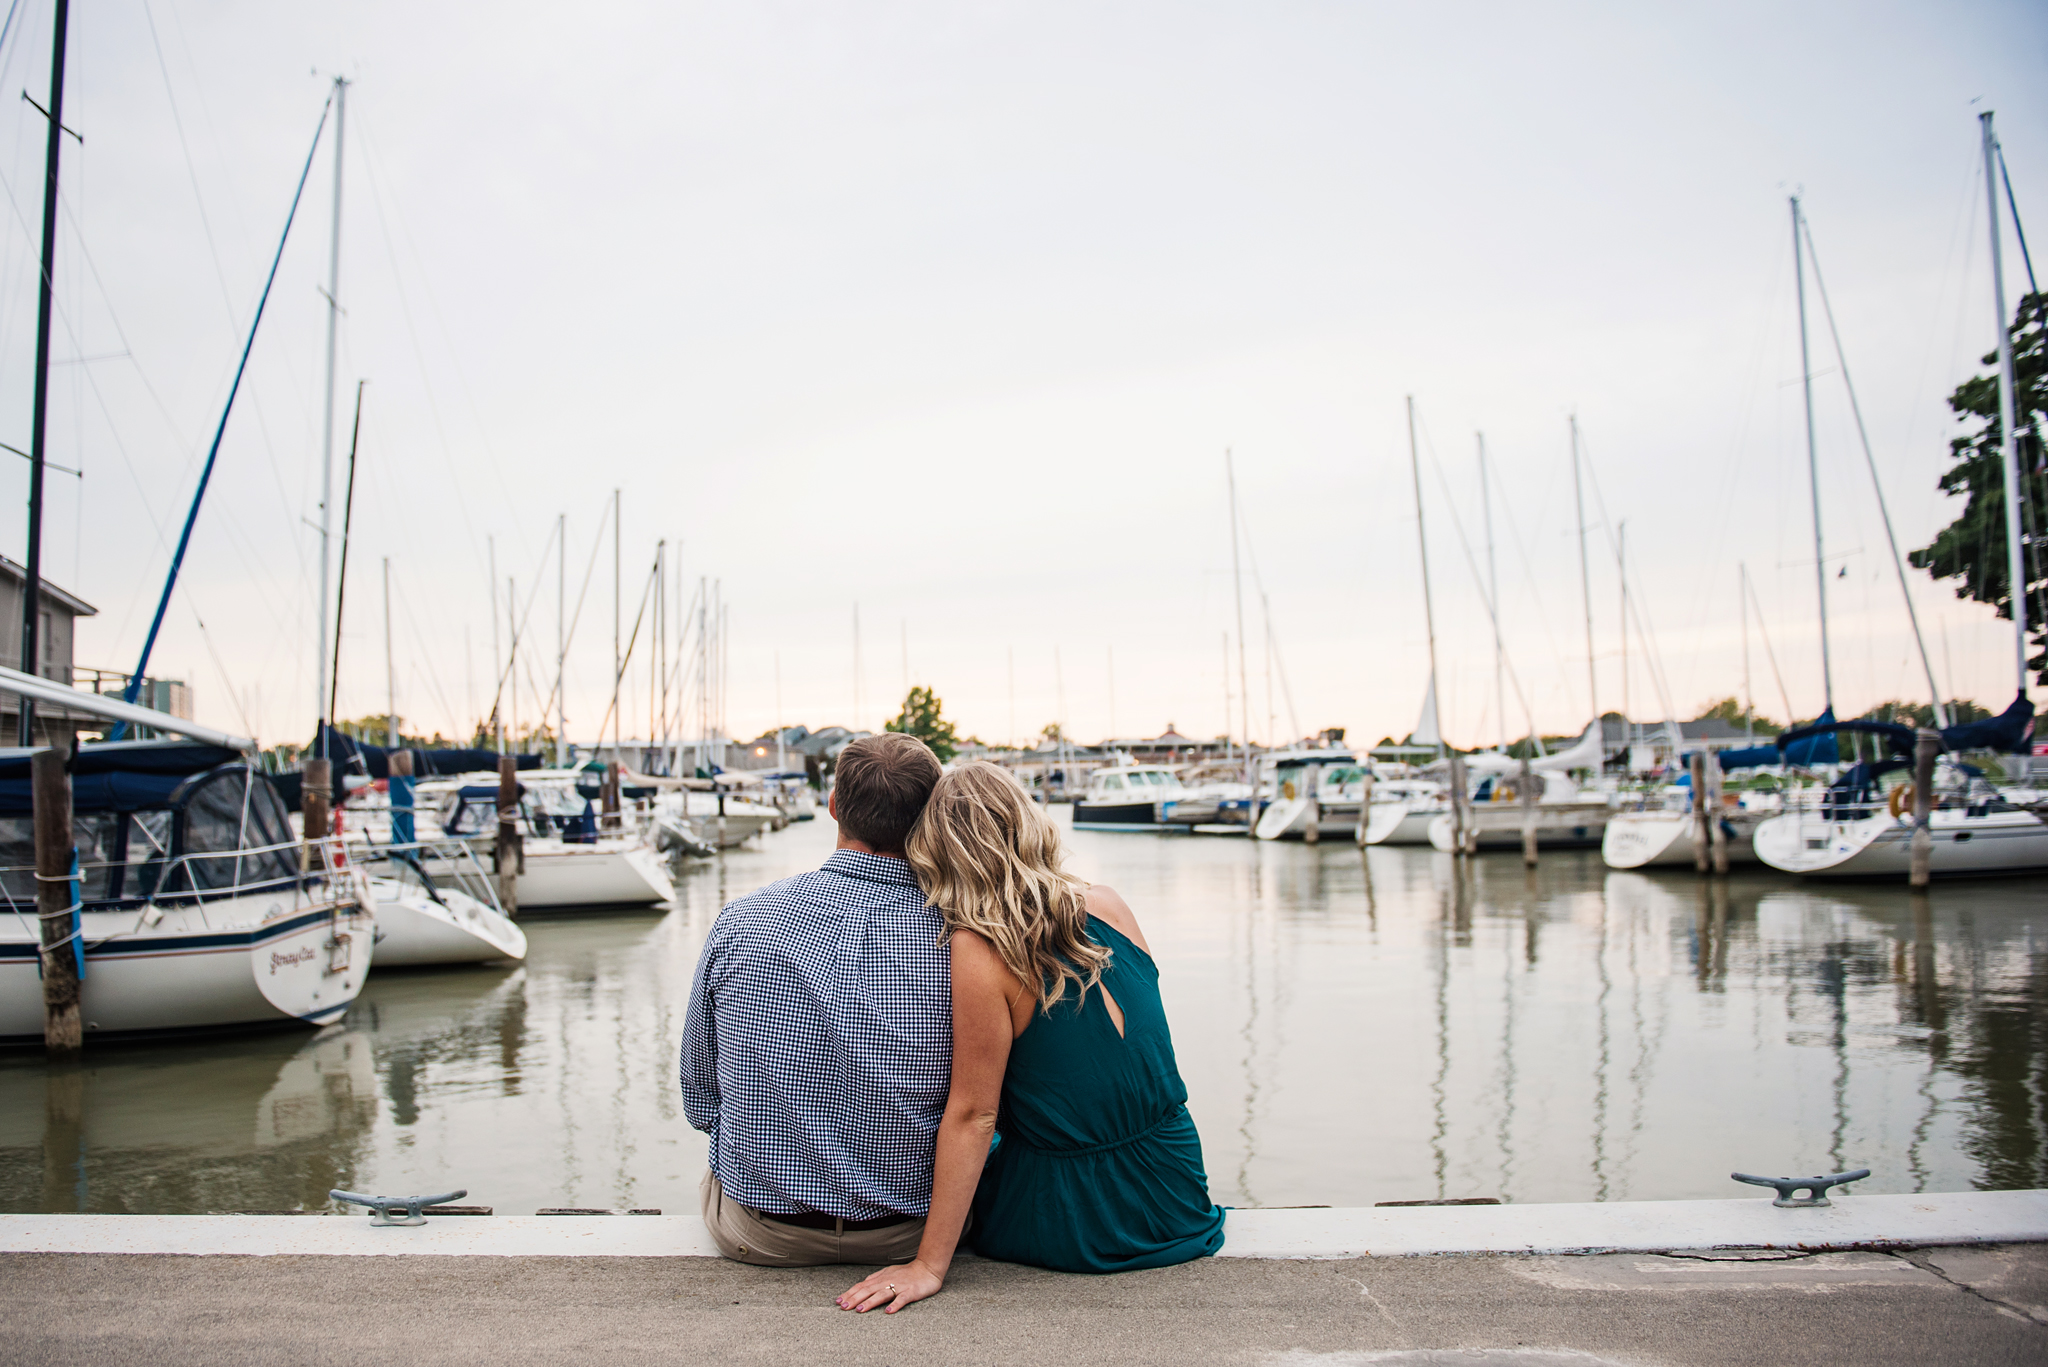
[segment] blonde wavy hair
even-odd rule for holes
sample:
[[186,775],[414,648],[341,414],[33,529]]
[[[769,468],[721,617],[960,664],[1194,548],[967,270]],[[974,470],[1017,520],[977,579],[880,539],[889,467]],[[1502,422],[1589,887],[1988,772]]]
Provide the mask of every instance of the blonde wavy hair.
[[929,904],[940,912],[948,931],[969,930],[988,940],[1011,973],[1029,988],[1035,987],[1042,1010],[1061,1001],[1071,981],[1082,995],[1099,983],[1112,955],[1087,935],[1086,883],[1064,871],[1060,832],[1007,769],[984,761],[967,761],[942,774],[909,837],[905,852]]

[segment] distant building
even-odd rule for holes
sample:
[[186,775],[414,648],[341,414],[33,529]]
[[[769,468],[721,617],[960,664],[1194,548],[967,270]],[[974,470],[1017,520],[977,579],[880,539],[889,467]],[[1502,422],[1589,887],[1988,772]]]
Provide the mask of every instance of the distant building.
[[[68,686],[74,683],[75,621],[98,613],[96,608],[44,578],[39,593],[38,659],[27,672]],[[0,664],[21,671],[22,628],[26,573],[22,565],[0,555]],[[107,725],[103,720],[46,703],[36,704],[37,743],[46,744],[56,737],[72,737],[82,731],[99,732]],[[18,694],[0,689],[0,746],[16,744],[22,702]]]

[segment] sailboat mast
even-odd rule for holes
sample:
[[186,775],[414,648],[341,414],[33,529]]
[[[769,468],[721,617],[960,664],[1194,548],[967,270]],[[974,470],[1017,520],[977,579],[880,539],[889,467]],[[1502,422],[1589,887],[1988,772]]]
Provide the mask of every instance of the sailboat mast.
[[2004,491],[2009,597],[2014,625],[2018,694],[2024,698],[2028,691],[2027,587],[2021,533],[2020,489],[2015,440],[2014,364],[2002,272],[2002,237],[1999,221],[1996,167],[1998,151],[1991,110],[1980,115],[1986,181],[1997,344],[1999,419]]
[[622,583],[622,538],[620,492],[615,487],[613,517],[614,540],[614,682],[611,709],[614,725],[614,763],[622,763],[622,720],[620,716],[620,686],[623,675],[623,661],[621,641]]
[[1815,548],[1821,652],[1825,707],[1831,714],[1833,706],[1831,660],[1827,619],[1827,581],[1811,387],[1806,300],[1804,289],[1804,251],[1801,239],[1801,211],[1798,196],[1791,196],[1790,203],[1795,260],[1795,285],[1798,303],[1801,372]]
[[388,749],[396,749],[398,745],[398,723],[395,699],[395,663],[392,640],[390,585],[390,557],[382,557],[382,581],[385,647],[387,672],[387,710],[386,743]]
[[[1439,676],[1424,515],[1413,397],[1409,395],[1406,400],[1408,434],[1411,458],[1411,471],[1417,518],[1418,538],[1430,667],[1430,697],[1435,700]],[[1442,727],[1439,718],[1437,747],[1440,757],[1443,750]]]
[[315,683],[316,689],[316,721],[329,721],[326,682],[328,671],[328,609],[330,594],[331,491],[334,436],[336,352],[339,309],[338,290],[341,226],[342,222],[346,79],[338,76],[334,79],[336,110],[336,135],[334,157],[334,184],[330,241],[329,282],[325,293],[330,308],[327,321],[320,499],[320,561]]
[[564,759],[566,742],[566,695],[565,674],[566,648],[566,514],[558,514],[558,552],[557,675],[555,688],[557,705],[555,748],[555,763],[559,766]]
[[1248,763],[1251,749],[1249,725],[1249,693],[1245,641],[1242,581],[1239,547],[1238,513],[1234,479],[1234,464],[1232,450],[1226,448],[1226,475],[1229,493],[1233,571],[1240,679],[1240,713],[1242,717]]
[[1594,723],[1600,724],[1601,716],[1597,703],[1597,669],[1594,645],[1593,622],[1589,566],[1586,543],[1586,525],[1580,464],[1580,447],[1575,413],[1570,420],[1571,455],[1577,523],[1579,559],[1581,568],[1583,609],[1586,636],[1589,691],[1589,705]]
[[1741,616],[1741,627],[1744,694],[1744,715],[1746,734],[1752,745],[1754,740],[1754,708],[1749,637],[1747,624],[1748,610],[1748,583],[1745,563],[1739,563],[1739,605]]
[[1485,443],[1483,433],[1477,435],[1478,457],[1484,526],[1487,540],[1487,556],[1489,607],[1495,644],[1496,708],[1501,752],[1506,752],[1509,740],[1505,708],[1504,677],[1504,650],[1500,619],[1500,608],[1494,535],[1491,517],[1491,504]]
[[[499,670],[502,681],[503,659],[500,640],[495,565],[495,536],[487,533],[487,567],[489,576],[491,600],[492,646],[492,668]],[[490,717],[493,738],[499,753],[505,752],[504,731],[501,707],[502,686],[494,689],[493,707]]]
[[[48,404],[48,380],[61,142],[66,43],[68,31],[68,0],[56,0],[41,244],[41,263],[37,323],[37,348],[30,457],[31,466],[28,533],[24,582],[22,644],[19,668],[23,673],[40,674],[39,636],[40,622],[42,520]],[[18,695],[18,744],[25,747],[34,745],[35,703],[27,695]],[[133,698],[135,686],[132,682],[127,694]]]

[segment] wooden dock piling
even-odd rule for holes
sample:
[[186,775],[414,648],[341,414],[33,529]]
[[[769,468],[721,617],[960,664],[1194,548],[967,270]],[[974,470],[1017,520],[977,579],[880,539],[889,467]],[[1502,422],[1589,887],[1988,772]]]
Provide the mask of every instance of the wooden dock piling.
[[301,853],[301,872],[308,872],[325,869],[322,841],[331,833],[330,801],[332,790],[332,761],[324,758],[308,758],[304,763],[302,777],[302,807],[303,823]]
[[1467,855],[1473,853],[1477,834],[1471,828],[1472,821],[1469,795],[1467,791],[1467,773],[1463,756],[1454,753],[1449,756],[1449,776],[1451,793],[1452,843],[1454,854]]
[[1367,835],[1375,780],[1369,766],[1362,780],[1359,818],[1355,833],[1356,844],[1360,848],[1365,848],[1367,844]]
[[500,754],[498,762],[497,822],[494,849],[494,871],[496,875],[500,905],[507,916],[517,916],[516,879],[523,870],[523,843],[518,825],[519,795],[516,773],[517,761],[513,754]]
[[1690,759],[1691,794],[1694,819],[1693,847],[1696,871],[1704,875],[1710,871],[1710,831],[1714,823],[1715,815],[1711,809],[1706,776],[1706,757],[1703,750],[1694,752]]
[[1931,818],[1935,761],[1944,743],[1939,731],[1921,727],[1916,736],[1913,793],[1913,828],[1909,849],[1909,887],[1925,888],[1930,882],[1932,841],[1930,822]]
[[1712,872],[1718,876],[1726,876],[1729,871],[1729,858],[1722,770],[1717,756],[1708,755],[1707,770],[1710,818],[1709,838]]
[[76,1055],[82,1048],[80,953],[78,918],[74,907],[72,805],[71,781],[68,769],[71,741],[66,737],[53,746],[36,752],[30,761],[37,898],[39,912],[45,1045],[47,1053],[58,1058]]
[[1525,867],[1534,868],[1538,863],[1538,844],[1536,822],[1537,785],[1540,781],[1533,772],[1529,758],[1525,756],[1521,759],[1517,785],[1517,791],[1522,817],[1522,851]]

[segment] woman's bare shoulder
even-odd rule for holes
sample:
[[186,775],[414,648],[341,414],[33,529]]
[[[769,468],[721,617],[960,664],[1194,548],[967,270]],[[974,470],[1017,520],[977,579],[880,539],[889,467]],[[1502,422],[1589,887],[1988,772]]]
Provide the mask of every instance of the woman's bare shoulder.
[[1149,952],[1149,947],[1132,911],[1125,901],[1115,890],[1104,885],[1091,884],[1086,892],[1088,912],[1114,927],[1141,948]]

